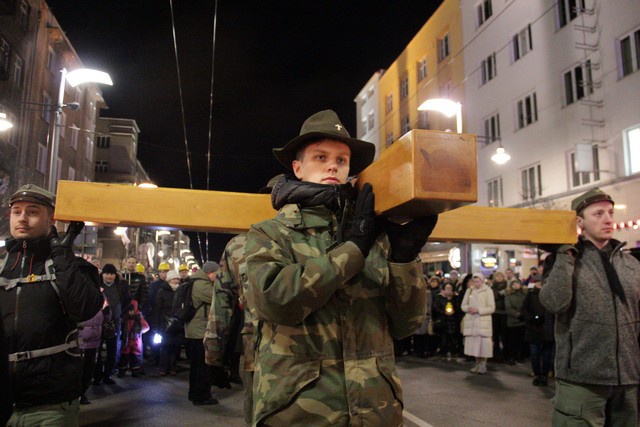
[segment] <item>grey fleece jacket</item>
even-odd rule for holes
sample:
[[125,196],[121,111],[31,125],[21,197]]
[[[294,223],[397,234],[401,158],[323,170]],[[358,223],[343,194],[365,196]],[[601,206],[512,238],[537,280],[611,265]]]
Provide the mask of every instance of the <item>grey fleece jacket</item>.
[[[640,298],[640,262],[627,253],[621,251],[622,243],[612,239],[603,250],[607,253],[618,275],[628,303],[624,305],[611,291],[598,249],[589,241],[581,239],[578,244],[580,254],[577,258],[565,253],[553,254],[545,265],[545,277],[540,294],[540,301],[550,312],[556,314],[555,330],[556,348],[555,370],[557,378],[580,383],[596,385],[635,385],[640,383],[640,349],[638,341],[640,330],[639,302]],[[571,283],[575,269],[575,284]]]

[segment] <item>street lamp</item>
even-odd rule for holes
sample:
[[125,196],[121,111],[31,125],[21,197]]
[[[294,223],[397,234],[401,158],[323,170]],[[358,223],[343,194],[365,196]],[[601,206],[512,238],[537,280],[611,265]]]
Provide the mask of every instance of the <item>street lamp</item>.
[[497,148],[495,153],[491,156],[491,160],[495,163],[499,165],[500,165],[504,164],[510,160],[511,156],[507,153],[505,149],[503,148],[501,139],[499,139],[499,145]]
[[437,111],[449,118],[456,116],[456,123],[457,133],[462,133],[462,104],[448,99],[439,98],[434,99],[429,99],[423,102],[418,108],[419,111]]
[[5,131],[9,129],[14,126],[7,118],[7,117],[6,113],[0,112],[0,131]]
[[62,123],[62,109],[67,105],[63,104],[65,85],[68,80],[71,87],[75,87],[80,84],[87,83],[97,83],[109,85],[114,85],[108,73],[90,69],[79,69],[69,72],[64,68],[60,69],[61,75],[58,97],[58,101],[56,105],[55,114],[55,123],[53,133],[50,160],[48,183],[48,190],[53,193],[56,193],[57,164],[57,160],[59,148],[60,130]]

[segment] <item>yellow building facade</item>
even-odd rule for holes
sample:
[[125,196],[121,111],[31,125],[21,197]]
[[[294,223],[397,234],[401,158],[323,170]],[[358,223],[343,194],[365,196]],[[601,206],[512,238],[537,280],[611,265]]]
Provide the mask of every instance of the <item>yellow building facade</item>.
[[455,130],[456,126],[455,117],[450,119],[437,112],[420,112],[417,107],[426,100],[434,98],[446,98],[461,103],[464,95],[464,70],[462,52],[462,26],[459,0],[445,0],[398,57],[383,73],[378,82],[379,106],[379,119],[378,146],[383,150],[411,129]]

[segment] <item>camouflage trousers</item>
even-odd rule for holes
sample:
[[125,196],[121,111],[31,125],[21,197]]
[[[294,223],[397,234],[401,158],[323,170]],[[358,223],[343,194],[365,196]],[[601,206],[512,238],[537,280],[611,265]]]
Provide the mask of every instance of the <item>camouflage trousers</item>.
[[74,427],[79,425],[79,400],[75,399],[71,401],[46,405],[42,405],[19,409],[15,409],[7,424],[8,427],[25,427],[37,425],[42,426],[47,426]]

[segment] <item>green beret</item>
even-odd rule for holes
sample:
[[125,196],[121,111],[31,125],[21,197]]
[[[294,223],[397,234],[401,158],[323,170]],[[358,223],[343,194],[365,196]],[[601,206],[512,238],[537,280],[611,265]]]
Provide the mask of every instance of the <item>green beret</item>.
[[47,206],[55,210],[55,203],[56,195],[40,187],[33,184],[25,184],[19,188],[10,198],[9,203],[10,208],[15,202],[23,201],[27,201]]
[[607,194],[603,192],[603,191],[596,187],[584,193],[571,201],[571,209],[579,213],[583,210],[588,206],[594,203],[602,201],[606,201],[611,202],[613,205],[614,203],[613,199]]

